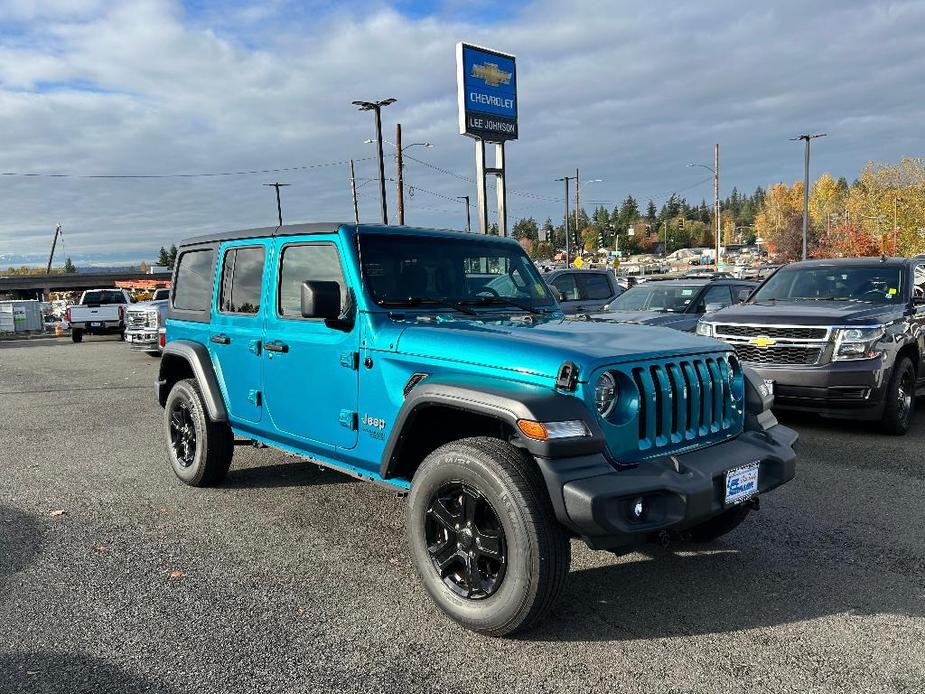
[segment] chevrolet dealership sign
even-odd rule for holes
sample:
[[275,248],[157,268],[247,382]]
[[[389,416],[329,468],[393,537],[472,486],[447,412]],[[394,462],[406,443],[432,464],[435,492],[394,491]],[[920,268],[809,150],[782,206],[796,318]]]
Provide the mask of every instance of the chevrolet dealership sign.
[[457,43],[457,77],[460,133],[490,142],[501,142],[518,138],[515,56],[463,43]]

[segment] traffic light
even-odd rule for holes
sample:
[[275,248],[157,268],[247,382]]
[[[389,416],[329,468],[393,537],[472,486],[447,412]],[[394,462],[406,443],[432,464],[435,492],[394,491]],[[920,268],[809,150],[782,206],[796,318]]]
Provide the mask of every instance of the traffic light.
[[598,247],[601,248],[605,247],[605,236],[603,231],[599,231],[598,243]]

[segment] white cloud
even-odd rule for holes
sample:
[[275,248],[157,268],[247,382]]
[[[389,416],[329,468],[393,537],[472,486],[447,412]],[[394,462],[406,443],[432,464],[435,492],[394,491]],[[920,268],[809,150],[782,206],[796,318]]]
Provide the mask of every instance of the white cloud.
[[[702,177],[684,166],[690,160],[709,160],[713,142],[721,142],[724,194],[733,184],[745,189],[801,175],[801,152],[787,138],[809,128],[831,132],[814,150],[814,169],[852,177],[864,162],[920,153],[921,104],[925,102],[925,62],[918,45],[925,23],[922,3],[782,2],[754,7],[732,1],[704,4],[538,1],[499,21],[468,24],[451,14],[412,19],[378,3],[293,5],[283,1],[190,13],[170,2],[135,0],[121,3],[8,2],[0,6],[0,128],[5,135],[2,171],[94,173],[154,173],[277,168],[371,156],[372,118],[349,105],[355,98],[399,97],[384,113],[390,140],[396,118],[403,123],[406,141],[429,140],[437,146],[414,154],[443,168],[471,176],[472,143],[456,134],[454,43],[461,39],[510,50],[518,54],[522,140],[508,145],[509,187],[556,198],[562,193],[553,180],[578,166],[589,176],[606,179],[582,198],[616,201],[631,193],[645,200],[689,187]],[[346,165],[277,174],[199,179],[132,180],[0,178],[0,253],[42,253],[55,222],[65,223],[67,252],[103,255],[123,249],[148,258],[158,246],[204,230],[270,223],[276,214],[272,191],[259,185],[277,179],[294,184],[284,191],[284,214],[288,221],[352,217]],[[408,204],[409,222],[460,227],[465,219],[461,205],[420,191]],[[409,161],[406,182],[451,197],[475,192],[464,182]],[[560,204],[511,195],[513,215],[558,216]],[[361,187],[362,217],[376,219],[376,185]],[[360,177],[375,176],[374,161],[358,163]],[[686,191],[691,199],[709,195],[709,184]]]

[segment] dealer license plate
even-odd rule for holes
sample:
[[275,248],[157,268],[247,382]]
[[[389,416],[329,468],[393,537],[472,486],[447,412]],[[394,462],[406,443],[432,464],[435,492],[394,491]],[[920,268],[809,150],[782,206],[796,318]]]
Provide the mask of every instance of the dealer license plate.
[[102,325],[101,322],[92,322],[90,323],[91,327],[99,327]]
[[764,383],[767,389],[769,395],[774,396],[774,384],[775,384],[774,380],[768,379],[764,379]]
[[725,487],[725,505],[732,505],[743,502],[758,492],[758,479],[759,463],[755,462],[732,470],[727,471]]

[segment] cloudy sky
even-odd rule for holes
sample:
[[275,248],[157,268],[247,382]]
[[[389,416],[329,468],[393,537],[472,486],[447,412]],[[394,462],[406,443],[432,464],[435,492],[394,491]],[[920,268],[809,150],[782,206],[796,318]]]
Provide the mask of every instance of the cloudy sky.
[[[0,174],[71,174],[67,177],[0,175],[0,259],[39,259],[46,253],[56,222],[64,225],[64,252],[87,263],[152,259],[158,247],[207,230],[273,224],[276,212],[272,189],[261,185],[278,180],[292,185],[283,191],[286,221],[351,220],[348,159],[358,159],[361,218],[375,222],[378,214],[374,156],[372,117],[351,107],[352,99],[398,98],[384,113],[387,138],[401,121],[405,143],[428,140],[435,147],[407,152],[428,164],[407,161],[406,184],[416,189],[407,203],[407,223],[459,228],[465,224],[464,207],[454,197],[473,193],[473,143],[457,133],[454,45],[461,39],[517,54],[521,140],[507,146],[511,217],[562,218],[560,177],[580,167],[583,177],[604,179],[583,189],[582,203],[614,205],[628,194],[660,203],[674,190],[696,201],[712,195],[708,171],[685,166],[690,161],[711,162],[713,142],[721,144],[722,193],[802,177],[802,146],[787,139],[803,132],[828,132],[813,148],[813,171],[853,177],[864,163],[922,154],[925,125],[925,1],[880,2],[839,0],[674,2],[459,0],[265,0],[261,2],[194,0],[0,0]],[[110,179],[89,176],[122,174],[222,173],[274,169],[290,170],[229,176]]]

